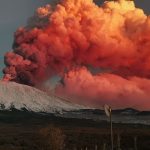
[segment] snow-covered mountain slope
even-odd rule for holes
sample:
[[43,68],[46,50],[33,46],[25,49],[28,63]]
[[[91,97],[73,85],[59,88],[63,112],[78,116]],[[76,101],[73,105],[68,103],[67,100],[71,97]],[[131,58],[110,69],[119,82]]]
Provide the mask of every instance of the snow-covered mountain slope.
[[44,92],[32,87],[12,82],[6,82],[0,81],[0,105],[1,109],[9,109],[12,107],[16,108],[16,109],[20,110],[23,108],[24,108],[30,111],[41,112],[46,112],[50,113],[57,112],[62,112],[63,110],[67,111],[74,110],[84,109],[84,107],[70,102],[64,101],[61,99],[55,96],[50,96],[48,95]]

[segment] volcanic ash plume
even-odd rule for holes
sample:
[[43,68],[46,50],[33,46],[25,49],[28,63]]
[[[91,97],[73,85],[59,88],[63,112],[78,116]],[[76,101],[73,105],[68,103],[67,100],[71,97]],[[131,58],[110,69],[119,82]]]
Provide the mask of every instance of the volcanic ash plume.
[[[37,85],[48,79],[53,75],[60,75],[63,79],[63,84],[58,86],[55,90],[59,93],[65,93],[65,95],[74,97],[74,99],[80,99],[82,103],[87,104],[86,103],[98,106],[105,103],[113,104],[114,106],[121,107],[132,106],[143,109],[150,109],[150,95],[148,91],[150,90],[150,18],[144,14],[143,10],[136,8],[133,1],[125,1],[125,0],[106,2],[100,7],[95,4],[92,0],[63,0],[54,8],[48,4],[44,7],[38,8],[34,16],[30,18],[26,27],[18,29],[15,34],[15,38],[13,46],[13,51],[9,52],[5,55],[5,61],[6,67],[4,70],[4,80],[9,80],[30,85]],[[103,71],[95,75],[91,73],[96,68],[103,70]],[[110,70],[105,74],[104,70]]]
[[90,106],[101,106],[107,103],[113,107],[113,108],[117,108],[130,107],[144,109],[148,110],[150,107],[150,99],[149,101],[150,95],[150,80],[148,79],[144,79],[137,77],[131,77],[127,79],[123,78],[120,76],[114,74],[102,73],[97,75],[93,75],[85,68],[79,68],[81,69],[76,69],[71,71],[67,74],[66,74],[64,78],[64,82],[65,86],[63,85],[57,87],[57,92],[62,95],[67,95],[70,97],[74,97],[74,101],[81,104],[86,104]]

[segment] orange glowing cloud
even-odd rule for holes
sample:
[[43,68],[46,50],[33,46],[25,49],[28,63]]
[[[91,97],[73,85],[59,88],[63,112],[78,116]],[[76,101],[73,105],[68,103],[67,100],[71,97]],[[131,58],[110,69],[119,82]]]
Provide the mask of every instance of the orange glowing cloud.
[[[148,100],[149,96],[147,90],[150,84],[146,84],[146,88],[141,89],[144,85],[146,81],[149,82],[150,74],[150,18],[144,14],[143,10],[135,7],[135,5],[133,1],[122,0],[105,2],[102,6],[98,6],[91,0],[62,0],[54,9],[49,4],[44,7],[38,8],[34,16],[30,18],[26,27],[20,28],[16,31],[14,40],[13,51],[6,54],[5,59],[6,68],[4,70],[4,79],[30,85],[37,85],[57,74],[63,77],[66,74],[70,74],[71,70],[75,68],[80,68],[89,66],[93,68],[109,69],[111,74],[108,74],[92,76],[87,69],[84,74],[84,75],[88,82],[86,86],[90,89],[88,93],[84,93],[83,98],[87,98],[86,94],[90,94],[91,103],[96,106],[102,104],[105,100],[119,107],[130,104],[139,108],[150,108]],[[77,87],[79,93],[72,91],[70,93],[68,87],[72,85],[78,86],[73,81],[77,82],[75,73],[75,77],[71,75],[72,80],[64,78],[65,85],[64,90],[66,95],[67,93],[81,97],[80,90],[83,88]],[[81,87],[83,82],[81,78],[78,82]],[[101,90],[105,84],[105,93]],[[83,72],[79,69],[78,74],[83,74]],[[103,82],[105,76],[106,83],[101,82],[101,77]],[[99,96],[91,94],[95,91]],[[118,86],[123,83],[125,87]],[[133,93],[129,90],[126,89],[133,89]],[[95,82],[99,82],[96,86]],[[130,102],[126,104],[125,101]],[[133,104],[137,101],[136,105]]]
[[131,107],[143,110],[146,109],[148,110],[150,108],[150,104],[149,100],[150,96],[149,89],[150,91],[150,80],[148,79],[136,77],[131,77],[127,79],[121,77],[117,75],[105,73],[97,74],[98,75],[93,75],[85,68],[78,68],[76,69],[71,71],[67,74],[65,76],[63,82],[65,83],[60,86],[60,84],[56,89],[57,93],[61,95],[65,95],[67,97],[73,97],[73,101],[77,103],[84,104],[91,106],[98,107],[102,106],[106,103],[110,105],[114,108],[122,108]]

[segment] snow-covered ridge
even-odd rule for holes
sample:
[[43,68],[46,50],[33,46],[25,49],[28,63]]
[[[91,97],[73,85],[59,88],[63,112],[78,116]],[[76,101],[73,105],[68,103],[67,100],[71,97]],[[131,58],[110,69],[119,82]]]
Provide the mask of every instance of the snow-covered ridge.
[[84,107],[79,105],[68,102],[61,99],[55,96],[50,96],[48,95],[44,92],[32,87],[25,85],[20,84],[13,82],[8,82],[0,81],[0,103],[1,109],[8,109],[8,110],[12,107],[14,107],[19,110],[20,110],[23,108],[24,108],[30,111],[39,112],[45,112],[50,113],[66,111],[75,110],[84,109]]

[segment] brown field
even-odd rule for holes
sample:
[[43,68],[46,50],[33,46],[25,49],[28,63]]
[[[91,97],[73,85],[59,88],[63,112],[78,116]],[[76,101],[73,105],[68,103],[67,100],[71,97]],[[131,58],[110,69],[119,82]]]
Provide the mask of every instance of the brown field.
[[[91,120],[69,119],[58,118],[51,115],[38,115],[33,113],[17,112],[0,112],[0,150],[55,150],[59,149],[68,150],[95,150],[97,144],[97,150],[103,150],[105,144],[106,150],[110,150],[110,143],[109,136],[110,138],[109,125],[107,122],[95,122]],[[114,150],[117,150],[118,140],[118,136],[120,140],[121,150],[132,150],[136,149],[134,144],[136,144],[138,150],[150,150],[150,126],[141,125],[123,124],[113,124],[114,134],[114,143],[115,147]],[[137,138],[137,143],[134,142],[135,138]],[[54,144],[54,148],[50,147]],[[56,145],[59,147],[55,147]]]

